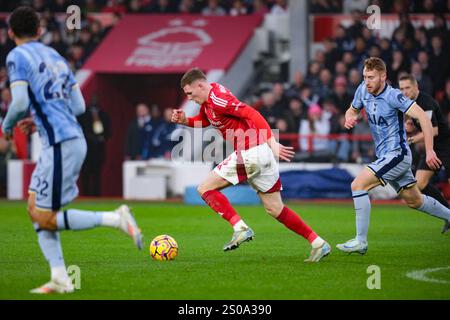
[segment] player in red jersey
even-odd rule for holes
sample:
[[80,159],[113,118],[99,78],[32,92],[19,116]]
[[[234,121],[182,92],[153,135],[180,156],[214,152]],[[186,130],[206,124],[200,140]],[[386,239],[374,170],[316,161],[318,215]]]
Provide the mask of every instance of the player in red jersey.
[[280,192],[281,186],[276,158],[288,161],[294,156],[293,147],[286,147],[278,143],[275,139],[268,124],[258,111],[235,98],[231,92],[223,86],[217,83],[208,83],[205,75],[201,70],[194,68],[185,73],[181,80],[181,87],[189,99],[201,105],[200,112],[196,117],[187,118],[183,110],[173,110],[172,122],[192,127],[206,127],[212,125],[220,130],[225,139],[233,141],[235,151],[216,167],[198,187],[198,191],[204,201],[216,212],[231,224],[234,230],[232,240],[224,246],[224,251],[236,249],[242,243],[253,239],[254,233],[241,218],[231,205],[229,201],[219,190],[246,181],[256,190],[267,212],[290,229],[308,240],[312,246],[310,257],[304,262],[317,262],[331,251],[330,245],[320,237],[293,211],[283,204]]

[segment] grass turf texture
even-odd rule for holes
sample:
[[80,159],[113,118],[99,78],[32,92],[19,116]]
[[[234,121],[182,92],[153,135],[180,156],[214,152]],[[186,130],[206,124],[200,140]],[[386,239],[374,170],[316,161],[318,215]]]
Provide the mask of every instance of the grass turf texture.
[[[2,241],[0,260],[0,299],[377,299],[450,299],[450,269],[429,275],[447,281],[447,284],[424,282],[407,278],[405,273],[415,270],[450,266],[450,236],[439,234],[444,222],[403,206],[373,205],[369,237],[369,250],[365,256],[344,254],[336,249],[335,245],[354,236],[354,212],[351,204],[291,204],[291,208],[297,211],[315,230],[332,244],[332,254],[317,264],[307,264],[302,261],[309,256],[310,247],[308,243],[265,213],[262,207],[237,207],[238,212],[255,231],[255,239],[230,252],[222,252],[222,246],[231,239],[232,231],[229,225],[209,208],[185,206],[180,204],[158,204],[134,203],[130,204],[144,235],[145,250],[138,252],[132,241],[119,231],[105,228],[78,232],[64,231],[61,235],[66,266],[77,265],[81,270],[81,289],[70,295],[37,296],[29,294],[29,290],[49,280],[49,269],[38,246],[36,236],[25,210],[25,202],[0,201],[0,234]],[[153,261],[149,255],[148,247],[152,238],[161,234],[169,234],[175,238],[180,247],[177,260],[168,262]],[[381,270],[381,290],[369,290],[366,285],[369,275],[366,269],[371,265],[378,265]],[[79,201],[71,206],[81,209],[110,210],[118,206],[119,202],[87,202]]]

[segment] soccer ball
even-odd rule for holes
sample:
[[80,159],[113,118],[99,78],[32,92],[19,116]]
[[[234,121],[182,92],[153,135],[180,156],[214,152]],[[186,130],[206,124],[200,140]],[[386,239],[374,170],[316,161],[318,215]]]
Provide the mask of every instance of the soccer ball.
[[178,245],[174,238],[168,235],[162,235],[155,237],[152,241],[150,245],[150,253],[151,257],[155,260],[174,260],[178,253]]

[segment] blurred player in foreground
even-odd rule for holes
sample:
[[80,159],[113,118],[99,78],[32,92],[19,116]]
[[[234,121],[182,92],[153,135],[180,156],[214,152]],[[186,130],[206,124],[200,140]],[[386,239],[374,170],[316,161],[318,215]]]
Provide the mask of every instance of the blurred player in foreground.
[[390,184],[409,207],[413,208],[444,220],[445,224],[443,232],[448,232],[450,221],[450,210],[431,197],[421,194],[411,169],[412,156],[411,151],[406,143],[406,136],[404,126],[404,114],[418,120],[422,129],[426,150],[426,162],[430,169],[436,170],[440,167],[441,162],[433,149],[433,137],[431,121],[417,103],[404,96],[400,90],[393,88],[386,83],[386,66],[383,60],[376,58],[369,58],[365,61],[363,73],[364,80],[357,89],[352,103],[345,116],[345,127],[349,129],[355,126],[361,109],[365,107],[376,148],[377,160],[367,165],[365,169],[359,173],[351,185],[356,214],[356,237],[342,244],[338,244],[337,248],[345,252],[365,254],[368,248],[367,238],[371,207],[368,191],[376,186]]
[[[53,49],[38,42],[40,32],[38,15],[31,7],[19,7],[11,15],[9,21],[9,35],[17,46],[8,54],[6,63],[12,94],[12,101],[2,125],[2,129],[6,137],[11,138],[14,126],[20,120],[19,126],[21,130],[30,133],[37,129],[43,146],[38,163],[33,173],[29,188],[28,211],[37,233],[39,245],[51,269],[51,281],[31,291],[40,294],[73,292],[74,288],[66,270],[59,235],[60,230],[83,230],[101,226],[116,228],[131,236],[138,249],[142,246],[141,233],[128,207],[123,205],[113,212],[96,212],[71,209],[60,210],[78,196],[77,181],[81,167],[86,155],[86,143],[80,126],[75,117],[85,112],[85,103],[80,89],[66,61]],[[32,114],[32,119],[26,117],[30,110]]]
[[206,127],[212,125],[219,130],[225,139],[233,141],[235,151],[216,167],[198,187],[198,192],[206,203],[233,226],[234,231],[231,241],[224,246],[224,251],[232,250],[238,248],[240,244],[253,238],[254,232],[241,218],[231,205],[227,198],[218,190],[247,181],[258,193],[267,212],[288,228],[305,238],[311,243],[312,248],[310,256],[305,262],[317,262],[330,253],[331,249],[328,243],[320,237],[293,211],[283,204],[280,193],[281,185],[276,158],[288,161],[293,157],[292,147],[285,147],[276,141],[266,120],[254,109],[241,102],[225,87],[217,83],[208,83],[205,74],[198,69],[194,68],[185,73],[181,80],[181,87],[189,99],[201,105],[200,112],[196,117],[187,118],[183,110],[173,110],[172,122],[192,127]]

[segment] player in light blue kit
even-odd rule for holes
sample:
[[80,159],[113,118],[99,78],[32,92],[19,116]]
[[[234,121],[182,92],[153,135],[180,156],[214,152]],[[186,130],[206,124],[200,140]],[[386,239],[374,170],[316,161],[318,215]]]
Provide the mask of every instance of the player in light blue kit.
[[43,147],[29,187],[28,211],[37,233],[40,247],[51,268],[51,281],[30,292],[43,294],[55,292],[61,293],[73,292],[74,288],[66,271],[59,235],[60,230],[83,230],[103,226],[120,229],[131,237],[138,248],[141,249],[142,243],[141,233],[128,207],[123,205],[113,212],[96,212],[71,209],[65,210],[61,209],[77,197],[78,193],[76,182],[86,154],[86,143],[81,129],[75,117],[85,112],[85,104],[82,94],[66,61],[53,49],[38,42],[40,32],[38,14],[30,7],[19,7],[11,14],[9,22],[9,35],[17,45],[8,55],[6,62],[12,95],[12,101],[2,126],[2,130],[7,138],[11,138],[13,127],[31,111],[33,121],[23,120],[19,125],[25,130],[37,127]]
[[424,136],[426,151],[426,162],[431,169],[438,169],[441,163],[433,149],[433,138],[431,121],[423,110],[413,101],[404,96],[400,90],[393,88],[386,83],[386,66],[382,59],[372,57],[365,61],[363,73],[364,82],[360,84],[356,91],[352,104],[345,114],[345,125],[347,129],[353,128],[357,121],[360,109],[365,108],[376,148],[377,160],[366,167],[354,180],[351,185],[356,214],[356,237],[342,244],[338,244],[337,248],[345,252],[365,254],[368,247],[367,238],[371,206],[368,191],[376,186],[390,184],[399,194],[409,207],[445,220],[444,232],[448,232],[450,221],[450,210],[431,197],[421,194],[411,171],[411,152],[406,142],[406,134],[403,126],[405,114],[418,120],[421,126]]

